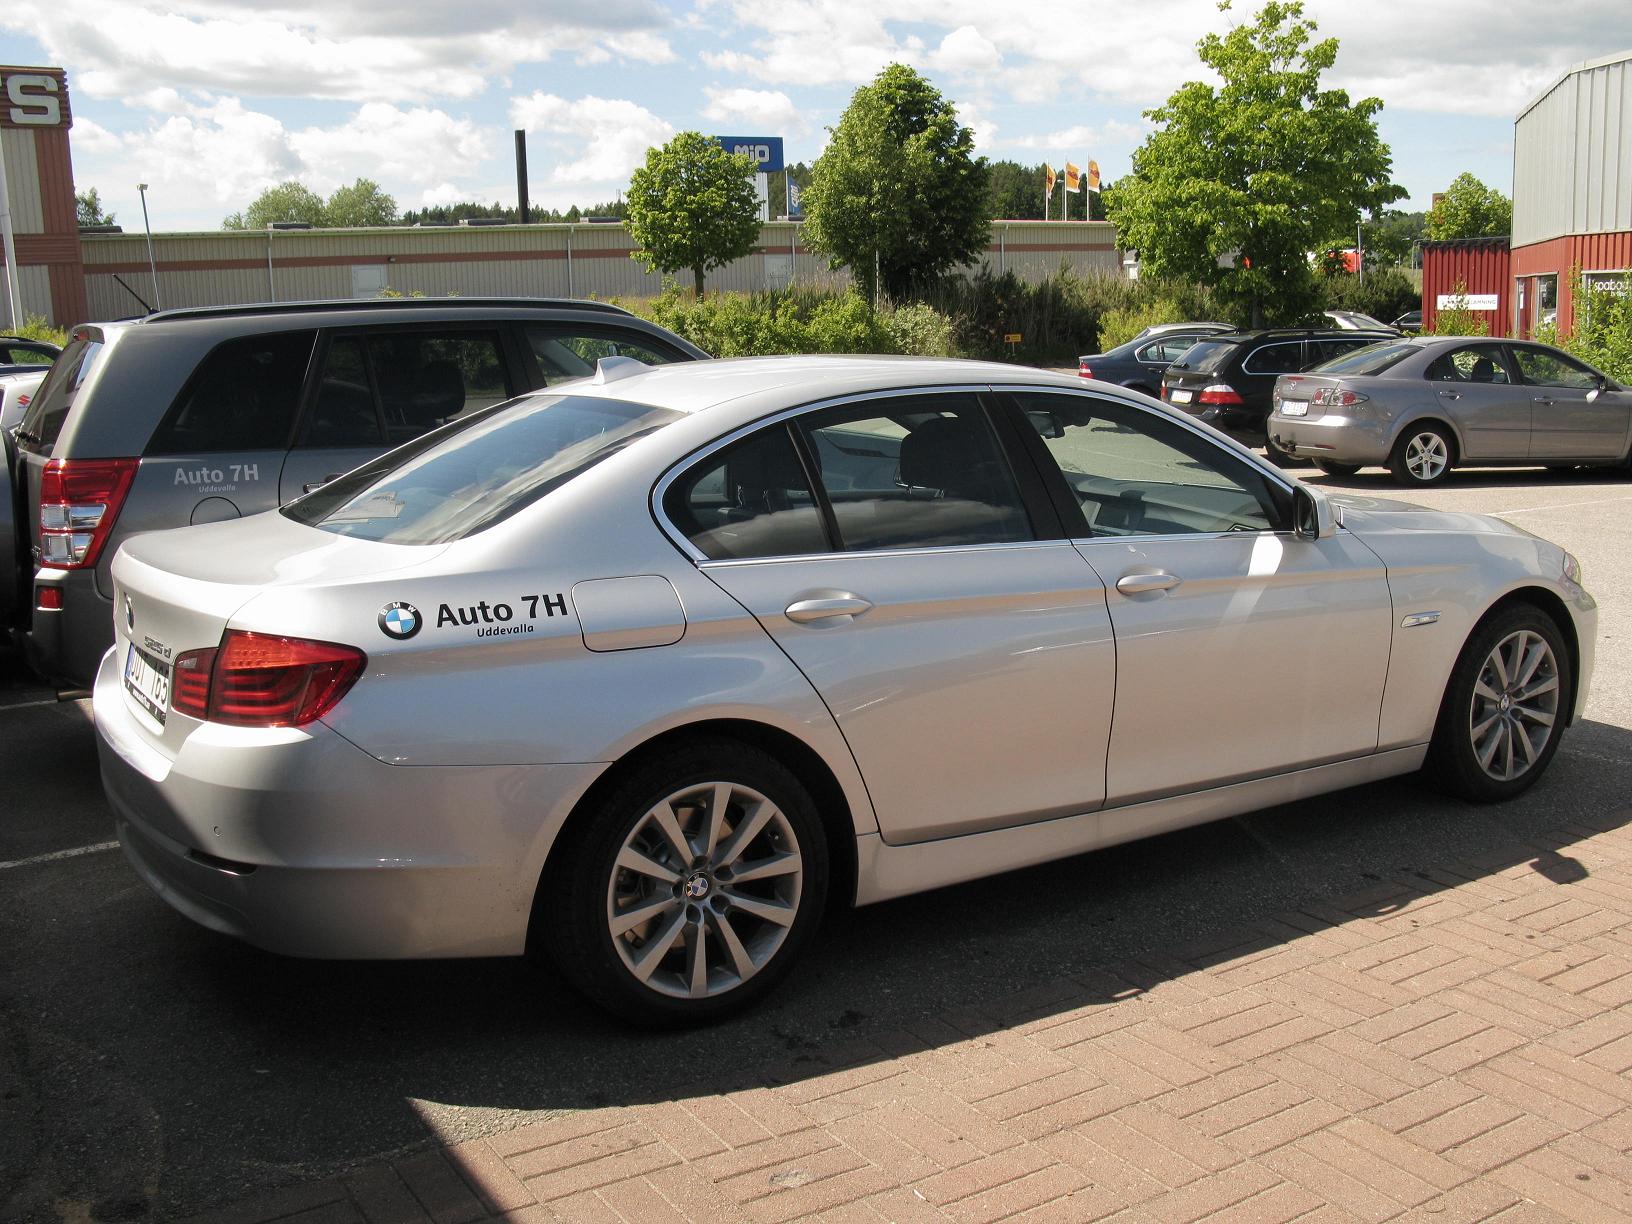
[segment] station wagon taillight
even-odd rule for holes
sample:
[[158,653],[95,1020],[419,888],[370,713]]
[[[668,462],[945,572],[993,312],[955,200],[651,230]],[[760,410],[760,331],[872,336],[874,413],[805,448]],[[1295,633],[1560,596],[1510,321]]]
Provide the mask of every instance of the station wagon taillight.
[[218,647],[186,652],[176,658],[173,671],[172,708],[191,717],[228,725],[269,727],[306,725],[333,708],[360,676],[368,660],[362,650],[339,644],[228,629]]
[[1080,377],[1087,378],[1093,378],[1093,371],[1087,361],[1083,359],[1079,359],[1079,363],[1078,372]]
[[1216,383],[1203,388],[1197,396],[1197,402],[1206,405],[1242,405],[1244,401],[1237,391],[1228,384]]
[[111,459],[50,460],[41,475],[39,527],[40,560],[43,566],[65,569],[86,568],[96,564],[128,492],[140,462],[134,458]]

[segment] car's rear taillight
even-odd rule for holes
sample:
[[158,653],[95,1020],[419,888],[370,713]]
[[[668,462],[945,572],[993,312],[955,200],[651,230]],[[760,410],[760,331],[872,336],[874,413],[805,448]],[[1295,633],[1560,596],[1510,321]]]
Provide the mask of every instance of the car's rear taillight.
[[1079,363],[1078,372],[1080,377],[1087,378],[1093,378],[1093,371],[1087,361],[1083,359],[1079,359]]
[[122,506],[140,463],[136,458],[113,459],[50,460],[41,475],[39,529],[41,563],[47,567],[69,569],[95,566]]
[[1197,402],[1206,405],[1242,405],[1244,402],[1241,396],[1230,385],[1222,383],[1216,383],[1203,388],[1197,396]]
[[1314,404],[1330,407],[1351,407],[1368,401],[1369,397],[1344,387],[1331,387],[1317,390],[1312,399]]
[[344,696],[366,667],[366,653],[351,646],[228,629],[218,648],[186,652],[176,660],[172,686],[172,707],[180,713],[218,723],[241,726],[302,726],[322,716]]

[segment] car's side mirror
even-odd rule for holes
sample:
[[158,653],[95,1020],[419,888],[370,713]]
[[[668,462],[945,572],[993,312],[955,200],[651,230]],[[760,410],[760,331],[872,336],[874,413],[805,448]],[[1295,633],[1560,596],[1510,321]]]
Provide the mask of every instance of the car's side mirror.
[[1586,400],[1589,402],[1594,402],[1604,393],[1607,388],[1607,377],[1600,375],[1596,377],[1593,388],[1587,393]]
[[1048,410],[1028,409],[1025,414],[1033,427],[1041,437],[1048,439],[1060,439],[1066,435],[1063,422],[1057,413]]
[[1292,519],[1294,532],[1300,539],[1315,540],[1330,538],[1336,533],[1338,521],[1334,508],[1324,492],[1298,483],[1293,491]]

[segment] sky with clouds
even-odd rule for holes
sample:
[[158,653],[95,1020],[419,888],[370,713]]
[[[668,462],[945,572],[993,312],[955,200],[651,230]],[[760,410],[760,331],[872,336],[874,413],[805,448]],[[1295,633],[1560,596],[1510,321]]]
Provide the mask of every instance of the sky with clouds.
[[[77,187],[95,187],[123,225],[141,224],[136,182],[145,181],[155,230],[213,229],[270,184],[295,177],[324,194],[360,176],[375,179],[406,209],[470,199],[515,203],[512,129],[528,130],[531,199],[540,206],[586,205],[615,198],[648,147],[685,128],[743,136],[783,135],[790,162],[815,158],[853,90],[893,60],[915,65],[955,103],[983,155],[1029,162],[1097,159],[1107,180],[1122,175],[1149,125],[1141,114],[1202,72],[1193,47],[1202,34],[1248,18],[1251,0],[1223,13],[1214,0],[1077,0],[1018,9],[969,0],[499,0],[462,4],[436,0],[6,0],[0,7],[0,64],[57,66],[67,69],[75,119],[72,142]],[[1385,102],[1379,127],[1394,151],[1396,177],[1418,207],[1463,169],[1510,192],[1512,123],[1517,112],[1571,64],[1632,47],[1632,4],[1625,0],[1434,0],[1308,0],[1305,12],[1342,45],[1329,83]]]

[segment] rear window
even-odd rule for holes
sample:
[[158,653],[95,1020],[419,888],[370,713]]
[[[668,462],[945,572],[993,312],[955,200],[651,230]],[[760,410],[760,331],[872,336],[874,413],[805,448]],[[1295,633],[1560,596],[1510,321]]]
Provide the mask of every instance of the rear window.
[[1172,364],[1172,369],[1210,373],[1221,369],[1240,347],[1238,342],[1228,341],[1199,340]]
[[1419,350],[1416,346],[1407,343],[1389,342],[1371,344],[1313,366],[1310,372],[1314,373],[1340,375],[1374,375],[1385,371]]
[[204,359],[147,445],[148,454],[182,454],[287,449],[315,341],[314,331],[299,331],[233,339],[218,346]]
[[81,387],[93,368],[104,346],[100,332],[88,329],[77,333],[44,379],[18,429],[18,437],[25,444],[47,452],[54,446]]
[[296,521],[338,534],[390,543],[424,545],[458,540],[492,526],[552,492],[617,451],[682,416],[678,412],[635,403],[575,395],[543,395],[467,415],[332,482],[283,508],[283,514]]

